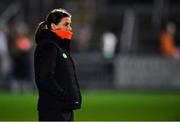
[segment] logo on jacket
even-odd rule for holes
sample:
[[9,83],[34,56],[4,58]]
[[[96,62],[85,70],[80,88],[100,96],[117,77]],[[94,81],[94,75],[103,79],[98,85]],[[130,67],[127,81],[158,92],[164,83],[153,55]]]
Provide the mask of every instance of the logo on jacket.
[[62,54],[63,58],[67,59],[65,58],[67,58],[67,55],[64,53]]

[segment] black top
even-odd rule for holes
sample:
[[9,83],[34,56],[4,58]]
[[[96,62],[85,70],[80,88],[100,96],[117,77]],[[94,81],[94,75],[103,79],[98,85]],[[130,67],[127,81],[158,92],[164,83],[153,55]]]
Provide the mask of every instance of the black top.
[[34,57],[35,79],[39,94],[38,109],[39,110],[71,110],[80,108],[81,104],[81,95],[77,78],[75,70],[74,62],[73,61],[70,54],[70,40],[64,39],[61,38],[54,33],[49,30],[45,29],[40,32],[40,34],[36,35],[36,44],[37,44],[34,55]]

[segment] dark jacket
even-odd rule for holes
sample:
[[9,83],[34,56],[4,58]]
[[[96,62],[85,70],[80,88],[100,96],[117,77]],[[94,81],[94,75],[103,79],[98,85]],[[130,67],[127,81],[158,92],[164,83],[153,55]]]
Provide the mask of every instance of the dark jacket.
[[49,30],[45,29],[38,34],[37,36],[37,33],[35,38],[37,46],[35,50],[34,57],[35,79],[39,94],[38,106],[38,110],[72,110],[80,108],[81,104],[81,96],[76,74],[75,69],[74,63],[71,57],[70,52],[70,40],[64,39],[61,38],[54,33]]

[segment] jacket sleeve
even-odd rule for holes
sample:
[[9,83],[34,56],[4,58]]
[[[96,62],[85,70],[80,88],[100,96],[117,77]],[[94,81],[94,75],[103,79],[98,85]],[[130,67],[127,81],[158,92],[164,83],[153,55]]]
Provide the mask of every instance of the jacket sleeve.
[[62,87],[58,84],[57,83],[56,79],[55,78],[55,72],[57,57],[57,49],[53,44],[49,43],[49,44],[44,45],[40,51],[39,52],[39,89],[42,89],[40,90],[45,91],[54,96],[57,96],[58,98],[62,96],[63,91]]

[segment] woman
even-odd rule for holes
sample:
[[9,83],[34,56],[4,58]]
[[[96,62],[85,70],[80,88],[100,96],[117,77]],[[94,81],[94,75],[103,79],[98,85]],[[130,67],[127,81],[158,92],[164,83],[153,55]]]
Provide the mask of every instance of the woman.
[[35,39],[37,44],[34,56],[35,74],[36,85],[37,85],[39,96],[38,104],[39,120],[42,121],[54,120],[73,121],[73,110],[80,108],[81,104],[81,95],[75,71],[75,66],[70,54],[70,46],[72,34],[71,21],[71,16],[66,10],[62,9],[54,9],[47,15],[46,20],[40,23],[38,27],[35,35]]

